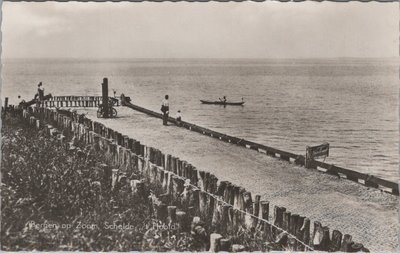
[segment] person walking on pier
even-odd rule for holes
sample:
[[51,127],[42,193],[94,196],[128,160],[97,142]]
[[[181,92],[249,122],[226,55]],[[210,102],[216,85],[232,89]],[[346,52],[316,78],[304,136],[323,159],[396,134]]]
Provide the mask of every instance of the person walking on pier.
[[181,121],[182,117],[181,112],[182,111],[178,110],[176,116],[176,124],[177,126],[181,126]]
[[169,108],[169,96],[167,95],[165,95],[165,99],[162,102],[161,110],[163,113],[163,125],[168,125],[167,122],[168,122]]

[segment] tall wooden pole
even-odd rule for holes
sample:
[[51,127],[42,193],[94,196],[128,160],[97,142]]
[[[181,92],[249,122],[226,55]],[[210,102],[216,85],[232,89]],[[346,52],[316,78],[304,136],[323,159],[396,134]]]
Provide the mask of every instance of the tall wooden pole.
[[108,80],[107,78],[103,78],[102,89],[102,95],[103,113],[103,117],[105,118],[109,118],[109,114],[108,97]]
[[304,164],[307,169],[310,167],[310,148],[311,147],[307,146],[306,149],[305,164]]
[[8,97],[5,97],[4,108],[4,112],[6,112],[8,107]]

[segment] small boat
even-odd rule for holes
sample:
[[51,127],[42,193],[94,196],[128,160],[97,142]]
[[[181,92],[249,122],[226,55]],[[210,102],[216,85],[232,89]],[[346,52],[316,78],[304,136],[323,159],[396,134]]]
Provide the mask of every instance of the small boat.
[[200,99],[201,103],[206,104],[224,105],[242,105],[246,102],[243,101],[239,102],[231,102],[215,101],[201,100]]

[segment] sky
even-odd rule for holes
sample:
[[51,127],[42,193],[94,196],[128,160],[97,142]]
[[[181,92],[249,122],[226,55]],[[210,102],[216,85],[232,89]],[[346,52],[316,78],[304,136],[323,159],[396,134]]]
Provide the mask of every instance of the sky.
[[129,2],[115,3],[44,2],[40,3],[14,2],[3,2],[2,33],[2,57],[7,58],[193,58],[325,58],[348,57],[399,57],[399,3],[355,2],[349,3],[319,2],[284,3],[273,1],[259,3],[253,2],[205,3],[169,2],[157,3],[151,2],[133,3]]

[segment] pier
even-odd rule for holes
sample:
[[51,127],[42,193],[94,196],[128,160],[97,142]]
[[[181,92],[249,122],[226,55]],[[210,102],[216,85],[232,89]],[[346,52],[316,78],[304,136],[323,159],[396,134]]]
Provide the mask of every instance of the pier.
[[[300,154],[296,154],[243,139],[217,132],[185,121],[181,121],[180,125],[184,128],[213,138],[259,152],[285,161],[294,163],[298,165],[305,166],[305,156]],[[311,160],[307,168],[311,169],[315,169],[321,172],[325,173],[356,182],[368,187],[378,188],[395,195],[399,195],[399,187],[398,183],[392,182],[372,175],[366,174],[331,164],[315,160]],[[46,108],[75,107],[98,107],[104,101],[104,96],[55,96],[47,95],[46,100],[41,102],[41,106]],[[133,104],[129,102],[123,94],[120,99],[108,97],[115,102],[114,106],[125,106],[137,111],[144,113],[153,117],[162,119],[162,114]],[[170,116],[167,121],[176,125],[176,120]]]
[[253,150],[201,134],[195,134],[185,128],[172,125],[165,127],[159,119],[124,106],[117,109],[121,119],[97,119],[95,109],[82,109],[77,112],[87,113],[86,117],[101,124],[99,132],[122,143],[126,137],[132,138],[146,146],[155,147],[163,153],[176,157],[181,161],[186,161],[196,168],[211,174],[223,181],[228,181],[235,185],[241,186],[254,195],[261,195],[261,201],[268,201],[271,205],[285,207],[293,214],[307,217],[313,221],[318,221],[329,227],[352,235],[354,240],[358,241],[372,250],[392,249],[397,247],[397,213],[398,197],[374,188],[368,188],[361,184],[346,180],[312,169],[308,169],[287,161],[275,158]]
[[[180,126],[189,130],[226,142],[259,152],[285,161],[294,163],[298,165],[305,166],[305,156],[303,155],[296,154],[250,141],[221,133],[187,122],[181,120]],[[367,174],[362,173],[334,165],[315,160],[311,160],[309,165],[307,167],[310,169],[314,169],[320,172],[346,179],[359,183],[367,187],[371,187],[381,189],[394,195],[399,195],[399,184]],[[124,100],[124,96],[121,96],[121,104],[134,110],[144,113],[153,117],[162,119],[162,114],[150,110],[131,103]],[[176,120],[170,116],[168,120],[171,124],[176,124]]]

